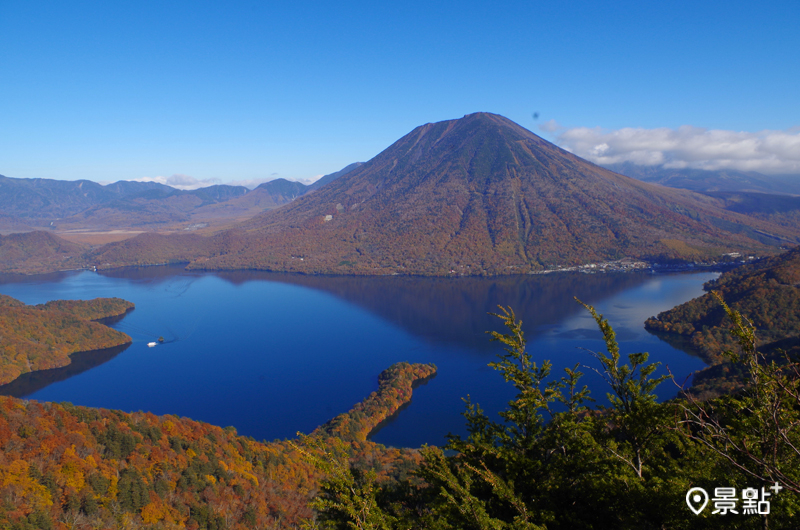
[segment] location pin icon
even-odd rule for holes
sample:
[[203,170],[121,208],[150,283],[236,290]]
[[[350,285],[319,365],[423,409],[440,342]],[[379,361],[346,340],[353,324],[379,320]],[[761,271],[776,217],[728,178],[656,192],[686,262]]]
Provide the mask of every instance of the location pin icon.
[[686,496],[686,502],[688,506],[696,515],[700,514],[709,502],[709,498],[707,492],[702,488],[696,487],[689,490]]

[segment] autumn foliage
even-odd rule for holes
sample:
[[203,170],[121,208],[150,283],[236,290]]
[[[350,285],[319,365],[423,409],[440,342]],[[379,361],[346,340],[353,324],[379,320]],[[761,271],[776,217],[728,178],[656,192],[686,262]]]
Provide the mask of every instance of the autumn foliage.
[[758,335],[760,350],[766,353],[774,349],[792,350],[798,347],[796,338],[800,332],[800,246],[781,255],[761,260],[725,273],[717,279],[706,283],[704,287],[708,293],[648,319],[644,326],[669,341],[699,354],[711,367],[704,370],[695,378],[695,386],[702,384],[707,390],[728,391],[735,390],[742,386],[734,381],[742,379],[732,363],[725,362],[724,351],[734,348],[736,344],[730,333],[732,325],[723,308],[710,291],[718,292],[729,306],[739,312],[752,322]]
[[[237,435],[235,428],[223,428],[183,418],[78,407],[69,404],[41,403],[0,396],[0,528],[170,528],[215,529],[294,528],[316,516],[308,504],[317,493],[321,474],[302,455],[303,448],[289,441],[265,443]],[[416,450],[388,448],[364,440],[366,433],[410,398],[412,383],[436,372],[433,366],[398,363],[380,375],[380,390],[325,427],[347,431],[346,447],[355,467],[374,472],[378,481],[405,479],[422,459]],[[334,443],[335,438],[327,438],[326,444]]]
[[[770,258],[724,273],[720,278],[706,283],[705,290],[719,292],[730,307],[740,312],[753,322],[762,344],[800,334],[800,246],[779,256]],[[711,292],[648,319],[645,324],[647,329],[673,335],[685,337],[696,350],[710,363],[719,362],[723,351],[735,345],[729,333],[732,324]]]
[[346,441],[364,441],[370,433],[383,421],[393,414],[397,412],[399,408],[411,400],[413,385],[419,381],[432,377],[437,372],[434,364],[411,364],[404,362],[400,362],[383,371],[379,376],[379,389],[348,412],[341,414],[318,428],[313,434],[323,434],[329,436],[334,436]]
[[131,337],[92,320],[120,315],[133,308],[133,304],[118,298],[102,298],[86,301],[53,301],[35,306],[27,306],[21,302],[5,295],[0,295],[0,384],[7,384],[23,373],[65,366],[70,363],[69,354],[117,346],[131,342]]

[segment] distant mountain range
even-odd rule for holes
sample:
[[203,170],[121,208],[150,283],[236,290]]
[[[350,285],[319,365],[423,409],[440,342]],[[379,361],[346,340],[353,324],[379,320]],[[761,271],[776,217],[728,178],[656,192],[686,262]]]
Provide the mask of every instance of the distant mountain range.
[[305,184],[280,178],[263,183],[245,195],[212,205],[200,207],[192,213],[192,218],[197,222],[211,221],[215,219],[234,220],[244,220],[287,203],[307,193],[311,192],[362,165],[362,163],[358,162],[349,165],[340,171],[326,175],[310,185]]
[[720,170],[712,171],[692,169],[674,169],[652,166],[642,166],[630,163],[603,166],[618,173],[640,180],[670,187],[690,190],[721,199],[723,208],[733,212],[741,213],[788,227],[800,226],[800,175],[765,175],[755,172],[744,172],[732,170]]
[[121,181],[105,186],[89,180],[67,181],[47,179],[17,179],[0,176],[0,208],[6,219],[0,219],[0,226],[5,227],[11,224],[60,229],[81,228],[97,228],[104,229],[166,224],[187,221],[192,210],[206,205],[213,204],[246,194],[249,190],[241,186],[218,185],[189,191],[182,191],[159,183],[147,182]]
[[644,166],[626,162],[602,166],[613,171],[642,181],[660,184],[669,187],[685,189],[700,192],[751,192],[771,194],[794,195],[800,195],[800,175],[777,175],[769,176],[756,172],[745,172],[733,170],[711,170],[665,168],[660,166]]
[[191,190],[181,190],[158,183],[148,182],[124,181],[103,185],[88,180],[66,181],[47,179],[15,179],[0,175],[0,228],[9,231],[22,231],[38,228],[50,228],[61,231],[76,230],[107,230],[120,228],[154,230],[180,230],[192,224],[216,221],[216,225],[241,221],[269,209],[278,207],[333,180],[360,165],[356,162],[337,172],[327,175],[311,185],[280,179],[264,183],[251,191],[242,186],[217,185]]
[[[501,116],[479,112],[463,118],[420,126],[371,160],[314,191],[203,241],[190,268],[287,270],[311,273],[399,274],[497,274],[520,273],[629,257],[656,260],[708,260],[730,251],[768,252],[780,245],[798,243],[799,230],[725,210],[723,199],[646,183],[604,169],[563,150]],[[101,266],[114,266],[147,259],[147,247],[166,245],[167,241],[143,235],[128,241],[108,245],[92,257]]]
[[[85,180],[74,183],[0,180],[0,204],[13,204],[8,212],[16,219],[41,219],[43,215],[70,215],[53,224],[58,228],[96,226],[173,226],[173,233],[217,222],[215,228],[188,234],[146,233],[80,254],[50,238],[30,245],[31,254],[38,245],[48,249],[47,262],[63,264],[105,267],[183,262],[196,269],[250,269],[349,274],[515,274],[628,258],[662,261],[708,261],[730,252],[771,253],[800,242],[800,230],[793,220],[800,207],[794,197],[784,196],[780,211],[774,211],[775,201],[761,201],[745,196],[703,194],[643,182],[595,165],[553,145],[502,116],[479,112],[459,119],[421,125],[368,162],[353,164],[309,186],[280,179],[263,184],[251,192],[229,185],[184,192],[153,184],[138,190],[134,182],[103,187]],[[0,240],[0,258],[25,246],[21,241]],[[36,216],[20,200],[39,205]],[[36,259],[20,258],[16,263],[35,264]],[[18,270],[12,262],[6,270]]]

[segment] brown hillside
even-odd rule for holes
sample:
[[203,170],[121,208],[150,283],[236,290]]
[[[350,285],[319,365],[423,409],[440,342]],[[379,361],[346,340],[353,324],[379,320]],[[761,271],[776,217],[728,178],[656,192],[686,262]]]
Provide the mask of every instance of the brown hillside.
[[54,301],[34,306],[28,306],[8,296],[0,295],[0,385],[5,385],[25,373],[64,366],[70,363],[70,353],[108,348],[130,343],[132,339],[127,335],[96,322],[90,321],[123,314],[133,308],[133,304],[119,298],[102,298],[86,301]]
[[85,250],[83,246],[62,239],[48,232],[40,231],[12,234],[5,236],[0,235],[0,272],[21,272],[32,273],[80,267],[82,262],[81,257]]
[[98,252],[87,257],[87,262],[95,265],[99,268],[108,268],[122,266],[153,265],[187,262],[210,252],[209,247],[212,241],[207,238],[193,234],[182,234],[164,235],[156,233],[144,233],[134,238],[105,245]]
[[[754,324],[762,345],[800,335],[800,246],[788,252],[753,263],[725,273],[717,279],[706,283],[705,290],[719,292],[729,306],[739,311]],[[644,324],[648,330],[661,333],[667,338],[683,338],[689,346],[699,352],[709,364],[723,361],[720,353],[735,346],[735,340],[729,333],[731,323],[721,305],[710,292],[649,319]]]
[[218,255],[193,263],[191,267],[217,269],[251,268],[313,272],[442,274],[452,271],[468,274],[521,272],[620,258],[627,256],[660,260],[677,259],[706,259],[734,249],[767,251],[770,243],[798,240],[795,231],[722,210],[719,199],[645,183],[600,168],[549,143],[501,116],[478,112],[463,118],[420,126],[373,159],[326,186],[283,207],[261,215],[244,224],[241,240]]
[[[778,245],[798,243],[799,230],[725,210],[723,199],[642,182],[605,170],[559,148],[501,116],[479,113],[458,119],[420,126],[374,158],[315,191],[280,207],[257,216],[236,228],[205,239],[161,239],[146,235],[101,248],[91,259],[103,267],[188,261],[193,269],[251,269],[344,274],[512,274],[631,257],[658,261],[681,260],[710,260],[733,250],[762,253],[774,253]],[[174,252],[161,246],[168,241]]]

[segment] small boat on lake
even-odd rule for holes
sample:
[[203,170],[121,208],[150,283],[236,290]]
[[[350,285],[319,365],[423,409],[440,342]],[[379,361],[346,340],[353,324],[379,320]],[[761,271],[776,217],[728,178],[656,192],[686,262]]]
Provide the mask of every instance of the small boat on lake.
[[148,347],[153,347],[157,345],[157,342],[150,342],[146,345],[148,345]]

